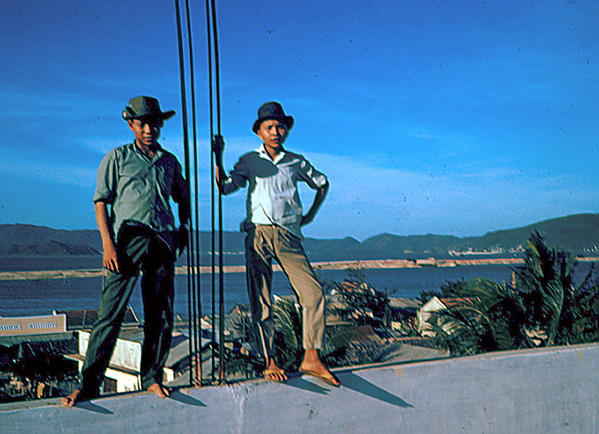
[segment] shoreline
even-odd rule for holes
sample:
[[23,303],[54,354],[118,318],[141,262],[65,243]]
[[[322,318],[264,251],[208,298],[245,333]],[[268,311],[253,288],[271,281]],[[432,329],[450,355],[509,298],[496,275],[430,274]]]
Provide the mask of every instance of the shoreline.
[[[343,270],[351,268],[374,269],[392,269],[437,267],[442,268],[464,266],[497,265],[520,265],[524,263],[524,258],[495,258],[473,259],[444,259],[438,260],[433,258],[412,260],[402,259],[364,260],[313,262],[312,265],[315,270]],[[76,278],[91,278],[102,277],[103,269],[84,269],[82,270],[55,270],[33,271],[18,271],[0,272],[0,281],[23,280],[42,280]],[[224,273],[245,273],[245,265],[231,265],[223,267]],[[576,262],[599,262],[599,257],[577,257]],[[190,267],[186,266],[175,267],[175,273],[179,275],[188,273]],[[210,274],[212,266],[200,266],[199,274]],[[279,265],[273,265],[273,271],[282,271]],[[195,267],[196,273],[199,268]],[[218,266],[215,271],[218,273]]]

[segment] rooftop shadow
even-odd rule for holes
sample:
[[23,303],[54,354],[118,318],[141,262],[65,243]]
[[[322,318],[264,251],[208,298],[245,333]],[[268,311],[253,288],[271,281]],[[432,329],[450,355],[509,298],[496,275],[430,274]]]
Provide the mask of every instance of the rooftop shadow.
[[307,391],[324,395],[328,395],[329,389],[320,386],[311,382],[304,380],[299,376],[291,377],[283,384],[293,387]]
[[179,402],[183,404],[188,405],[200,407],[208,407],[204,403],[190,396],[180,392],[180,391],[176,390],[171,393],[168,398],[169,399]]
[[113,412],[90,401],[84,401],[76,403],[74,408],[82,409],[88,411],[94,412],[94,413],[110,415],[114,414]]
[[341,387],[345,387],[347,388],[381,401],[386,402],[392,405],[403,408],[413,408],[413,406],[402,399],[367,381],[355,374],[350,372],[336,374],[341,382]]

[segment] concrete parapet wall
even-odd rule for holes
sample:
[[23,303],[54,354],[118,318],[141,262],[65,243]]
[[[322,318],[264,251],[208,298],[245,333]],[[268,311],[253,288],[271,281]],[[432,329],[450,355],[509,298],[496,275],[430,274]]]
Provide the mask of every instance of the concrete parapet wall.
[[285,384],[274,384],[261,380],[220,387],[179,390],[170,399],[161,400],[147,393],[128,394],[99,399],[68,410],[61,407],[58,400],[0,405],[0,432],[5,433],[233,433],[525,433],[598,433],[599,344],[578,346],[496,353],[470,357],[337,371],[343,386],[337,390],[309,377],[293,378]]

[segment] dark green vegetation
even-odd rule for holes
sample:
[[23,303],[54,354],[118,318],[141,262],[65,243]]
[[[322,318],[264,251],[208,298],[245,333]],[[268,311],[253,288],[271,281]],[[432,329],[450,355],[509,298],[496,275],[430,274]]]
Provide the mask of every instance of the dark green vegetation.
[[[390,304],[391,291],[375,289],[366,281],[361,269],[348,269],[346,278],[343,282],[325,281],[325,291],[333,294],[332,302],[327,311],[338,319],[327,326],[325,346],[321,351],[321,358],[329,367],[356,365],[381,361],[387,354],[398,347],[395,343],[387,342],[379,337],[375,330],[383,334],[392,320],[398,319],[403,314],[393,311]],[[297,372],[303,356],[301,311],[298,304],[288,297],[283,298],[275,297],[273,312],[276,326],[275,343],[277,350],[275,357],[278,366],[289,372]],[[227,375],[242,374],[247,377],[259,375],[264,365],[246,354],[230,352],[226,364]],[[251,327],[249,316],[238,316],[232,326],[238,336],[246,342],[252,342]]]
[[[421,301],[425,302],[434,296],[444,299],[453,299],[447,309],[434,313],[430,320],[435,336],[432,340],[435,347],[451,351],[451,355],[469,355],[492,351],[587,343],[599,341],[599,279],[593,266],[577,264],[573,253],[554,247],[550,247],[539,233],[535,231],[528,238],[524,252],[524,265],[515,268],[512,281],[498,283],[486,278],[448,282],[437,291],[423,293]],[[331,367],[380,362],[398,346],[391,340],[379,339],[387,334],[391,321],[408,322],[401,312],[393,310],[390,304],[390,292],[375,289],[365,281],[361,270],[350,269],[344,282],[326,282],[325,289],[334,296],[328,312],[338,318],[327,327],[326,347],[320,352],[324,362]],[[278,364],[288,371],[296,371],[302,355],[301,334],[301,315],[295,302],[278,298],[275,303],[275,316],[278,330],[277,334]],[[237,368],[242,365],[232,360],[234,366],[240,371],[248,368]],[[259,372],[259,365],[254,364],[254,371]],[[415,335],[413,330],[402,335]]]
[[390,304],[390,297],[395,291],[386,289],[380,290],[375,288],[367,282],[362,270],[358,268],[351,268],[346,270],[347,276],[343,282],[325,282],[325,289],[336,295],[338,304],[331,309],[341,320],[354,326],[367,325],[374,327],[389,327],[393,314]]
[[458,298],[456,304],[435,314],[432,320],[436,344],[442,348],[450,350],[453,355],[472,354],[490,351],[529,348],[543,346],[568,345],[599,341],[599,280],[593,268],[575,281],[576,262],[573,253],[553,247],[549,247],[538,233],[534,232],[529,238],[525,252],[525,264],[514,270],[514,277],[510,283],[497,283],[484,278],[465,281],[450,282],[442,288],[438,296],[448,298]]
[[[506,251],[521,248],[523,242],[529,234],[536,230],[551,244],[578,254],[598,252],[599,240],[599,214],[579,214],[540,222],[525,227],[491,232],[483,236],[461,238],[450,236],[430,235],[401,236],[389,234],[381,234],[360,242],[353,238],[325,240],[321,239],[306,239],[304,245],[311,256],[323,256],[340,259],[362,259],[361,255],[381,259],[403,258],[407,252],[422,253],[446,253],[451,250],[464,251],[471,249],[479,251],[501,248]],[[47,242],[52,241],[74,247],[71,253],[64,246],[60,248],[65,254],[84,255],[89,253],[80,249],[83,245],[101,252],[101,241],[97,230],[79,230],[75,231],[57,230],[45,227],[17,224],[19,225],[0,225],[0,255],[48,255]],[[225,232],[224,243],[227,253],[240,253],[244,251],[244,234],[237,232]],[[209,232],[200,232],[200,246],[206,251],[211,245]]]
[[[0,372],[4,381],[0,393],[0,402],[8,402],[18,400],[31,400],[54,397],[62,395],[61,389],[67,389],[78,380],[77,362],[64,359],[63,354],[76,352],[77,344],[76,340],[66,340],[64,341],[42,342],[26,342],[10,347],[2,347],[2,360]],[[6,383],[7,379],[14,380]]]

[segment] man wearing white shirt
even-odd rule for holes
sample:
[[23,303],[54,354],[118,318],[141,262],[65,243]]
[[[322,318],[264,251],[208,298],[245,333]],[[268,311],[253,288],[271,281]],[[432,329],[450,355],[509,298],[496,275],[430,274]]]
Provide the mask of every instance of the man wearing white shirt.
[[[303,156],[287,151],[283,145],[294,122],[293,117],[285,115],[282,106],[276,102],[262,104],[258,111],[258,117],[253,126],[253,130],[264,143],[259,149],[242,156],[228,177],[223,169],[222,158],[224,143],[222,137],[216,135],[213,145],[217,169],[216,174],[219,190],[226,195],[248,185],[247,215],[241,226],[246,233],[246,267],[248,291],[258,347],[265,359],[266,367],[263,373],[264,377],[272,381],[286,381],[287,374],[276,365],[274,358],[274,323],[272,315],[271,285],[272,279],[272,258],[278,262],[289,279],[302,307],[304,357],[300,366],[300,372],[316,377],[335,387],[339,387],[339,381],[320,361],[318,350],[322,347],[325,325],[325,300],[322,288],[303,249],[301,227],[313,220],[326,195],[329,185],[326,176],[315,169]],[[316,191],[313,204],[304,216],[297,185],[300,180]]]

